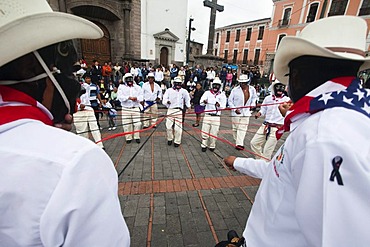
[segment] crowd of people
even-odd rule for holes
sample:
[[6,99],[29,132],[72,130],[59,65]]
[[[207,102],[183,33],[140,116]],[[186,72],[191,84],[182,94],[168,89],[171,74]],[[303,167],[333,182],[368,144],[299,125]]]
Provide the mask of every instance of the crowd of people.
[[[106,114],[109,121],[109,131],[117,129],[116,120],[117,110],[121,110],[123,130],[126,134],[126,142],[130,144],[133,139],[140,144],[140,130],[151,127],[156,128],[158,119],[158,104],[163,104],[168,108],[166,124],[168,144],[177,147],[181,144],[182,123],[187,109],[193,108],[196,114],[196,121],[192,127],[199,127],[201,119],[201,115],[205,111],[202,129],[204,139],[208,139],[210,134],[210,144],[206,145],[206,140],[201,146],[204,152],[209,145],[209,150],[214,150],[218,131],[218,127],[214,126],[219,121],[212,121],[220,116],[221,110],[228,106],[232,108],[234,138],[236,143],[236,148],[240,150],[244,149],[244,140],[251,113],[258,103],[259,97],[257,92],[260,88],[259,84],[249,85],[257,78],[255,69],[243,71],[238,80],[236,69],[225,66],[219,71],[216,66],[204,68],[197,64],[193,69],[186,66],[179,67],[175,64],[166,69],[163,65],[153,66],[150,62],[148,67],[144,64],[122,62],[122,66],[117,62],[113,67],[111,62],[105,62],[102,67],[96,59],[89,68],[84,59],[80,59],[81,68],[75,74],[85,89],[85,94],[81,95],[80,99],[89,99],[90,103],[79,103],[74,119],[77,134],[87,137],[87,132],[91,132],[95,142],[99,143],[100,147],[105,148],[101,141],[100,127],[99,119]],[[221,102],[217,102],[218,106],[210,106],[211,103],[205,103],[206,99],[201,99],[204,93],[212,95],[221,95],[226,99]],[[85,113],[92,110],[95,115],[95,120],[90,117],[92,113]],[[249,92],[241,94],[242,88]],[[212,123],[206,128],[208,122]]]
[[[134,139],[140,144],[141,113],[156,114],[155,104],[162,102],[168,109],[166,117],[167,143],[178,147],[181,143],[183,114],[193,103],[197,114],[204,113],[203,121],[198,114],[194,127],[200,126],[202,120],[202,137],[201,149],[214,151],[222,110],[229,105],[233,118],[232,128],[236,149],[244,149],[243,143],[252,108],[256,103],[257,94],[251,73],[242,73],[233,81],[228,72],[217,72],[217,68],[202,69],[199,65],[191,70],[174,65],[168,70],[159,66],[145,70],[125,64],[118,71],[107,62],[102,67],[97,60],[88,70],[85,61],[80,61],[82,71],[76,69],[77,54],[72,39],[97,39],[103,36],[102,30],[94,23],[71,14],[53,12],[47,1],[8,0],[2,7],[0,59],[0,143],[1,168],[0,191],[0,245],[9,247],[24,246],[130,246],[130,234],[121,210],[118,194],[117,172],[110,158],[102,149],[99,130],[99,118],[102,110],[106,108],[112,118],[109,124],[113,131],[117,114],[114,108],[120,104],[127,144]],[[369,246],[370,237],[366,230],[370,222],[369,203],[369,188],[370,90],[363,88],[357,72],[370,68],[370,58],[365,56],[368,27],[364,19],[353,16],[333,16],[310,23],[296,37],[288,36],[283,38],[275,55],[274,71],[278,80],[271,87],[271,96],[265,98],[265,105],[254,117],[265,116],[265,121],[252,140],[251,146],[259,155],[272,156],[271,149],[276,143],[272,133],[278,139],[284,131],[290,131],[289,136],[270,161],[230,156],[223,158],[229,168],[262,180],[241,239],[232,231],[228,240],[220,242],[216,247],[233,246]],[[77,133],[86,136],[89,127],[98,145],[67,131],[72,129],[72,113]],[[157,121],[148,121],[144,127],[155,127]],[[74,74],[81,77],[81,83],[74,79]],[[226,89],[230,85],[232,89],[227,96]],[[193,90],[187,89],[189,80]]]
[[[104,147],[99,138],[101,128],[99,122],[101,115],[106,114],[109,120],[109,131],[117,128],[116,124],[117,108],[121,111],[123,129],[127,143],[131,143],[134,138],[136,143],[140,143],[140,130],[151,127],[156,128],[158,123],[158,104],[162,104],[168,108],[166,116],[167,143],[178,148],[181,143],[182,130],[185,112],[194,109],[196,116],[196,120],[192,127],[199,127],[203,114],[202,129],[202,137],[203,141],[201,146],[203,153],[208,149],[214,151],[220,122],[221,111],[228,106],[231,110],[233,135],[235,142],[236,149],[244,150],[244,141],[250,117],[258,102],[259,98],[255,86],[250,85],[254,74],[245,70],[234,82],[234,79],[228,80],[210,66],[204,70],[198,64],[193,71],[186,66],[178,68],[175,64],[165,73],[169,73],[169,81],[157,79],[162,77],[162,66],[158,66],[155,70],[150,64],[148,69],[144,66],[138,67],[135,63],[134,67],[125,66],[129,72],[123,73],[122,79],[114,77],[114,69],[109,71],[113,72],[109,78],[105,79],[102,72],[97,77],[97,67],[103,71],[109,64],[100,67],[98,62],[94,61],[92,68],[75,74],[81,76],[80,80],[87,92],[79,98],[90,98],[90,105],[82,109],[79,104],[78,110],[74,117],[77,134],[85,136],[91,131],[95,140],[103,149]],[[95,111],[96,122],[91,123],[91,118],[80,112],[89,110],[91,108]],[[205,73],[205,77],[198,80],[197,74]],[[144,82],[142,78],[143,74],[146,75]],[[226,71],[226,66],[221,70]],[[113,83],[113,87],[108,86]]]

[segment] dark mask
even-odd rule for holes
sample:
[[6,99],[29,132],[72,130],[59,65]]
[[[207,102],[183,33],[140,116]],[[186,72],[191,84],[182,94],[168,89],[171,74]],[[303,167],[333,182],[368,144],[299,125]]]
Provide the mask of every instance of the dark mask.
[[[48,46],[39,50],[38,51],[41,56],[46,64],[51,69],[54,67],[60,71],[53,74],[66,96],[70,105],[70,114],[73,114],[75,110],[76,99],[77,99],[81,92],[82,88],[81,84],[77,81],[73,73],[78,70],[81,66],[76,65],[77,58],[77,54],[72,41],[69,40]],[[55,89],[53,99],[52,105],[51,112],[54,118],[54,123],[59,123],[63,122],[68,111],[63,99],[57,89]],[[40,90],[44,87],[40,82]]]
[[221,85],[217,84],[213,84],[212,86],[212,90],[217,93],[217,91],[218,93],[221,87]]
[[285,86],[283,84],[279,83],[278,83],[274,85],[274,95],[280,97],[285,93]]

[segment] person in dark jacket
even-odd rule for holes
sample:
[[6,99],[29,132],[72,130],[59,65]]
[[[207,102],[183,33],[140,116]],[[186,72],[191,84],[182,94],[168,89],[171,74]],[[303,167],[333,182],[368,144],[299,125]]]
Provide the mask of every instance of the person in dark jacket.
[[200,103],[200,99],[204,93],[205,92],[202,86],[201,82],[197,82],[194,90],[191,94],[192,100],[191,98],[191,102],[194,106],[194,110],[196,114],[196,123],[195,123],[191,126],[195,127],[198,127],[201,119],[201,114],[204,110],[204,106],[201,106]]

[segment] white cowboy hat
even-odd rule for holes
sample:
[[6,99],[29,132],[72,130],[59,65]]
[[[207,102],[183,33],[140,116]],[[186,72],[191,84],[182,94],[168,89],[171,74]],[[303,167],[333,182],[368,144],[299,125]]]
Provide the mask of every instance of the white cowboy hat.
[[129,71],[127,74],[126,72],[124,76],[123,77],[123,81],[125,81],[125,79],[129,77],[133,77],[133,76]]
[[0,7],[1,12],[0,19],[0,31],[1,35],[0,42],[0,67],[13,60],[31,52],[55,43],[76,38],[95,39],[102,37],[103,33],[98,26],[87,20],[71,14],[57,12],[53,12],[46,0],[0,0]]
[[211,85],[216,84],[222,85],[222,83],[219,77],[215,77],[212,83],[213,84]]
[[297,37],[289,36],[285,37],[282,39],[275,56],[274,67],[276,78],[286,85],[288,82],[288,77],[286,76],[289,72],[289,64],[292,60],[301,56],[307,55],[358,61],[365,61],[360,70],[362,70],[370,67],[370,58],[365,58],[366,46],[367,24],[362,18],[353,16],[333,16],[316,21],[306,26]]
[[155,76],[153,72],[149,72],[147,76],[149,78],[150,77],[154,78]]
[[182,83],[182,81],[181,77],[175,77],[174,80],[174,82]]
[[248,75],[244,74],[241,74],[239,77],[238,82],[241,83],[250,83],[250,79]]

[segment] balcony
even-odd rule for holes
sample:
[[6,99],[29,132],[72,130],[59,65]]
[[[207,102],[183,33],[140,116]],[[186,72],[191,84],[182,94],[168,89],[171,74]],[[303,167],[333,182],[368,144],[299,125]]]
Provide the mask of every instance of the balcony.
[[279,19],[278,26],[279,27],[287,27],[290,23],[290,19],[281,19],[280,21]]

